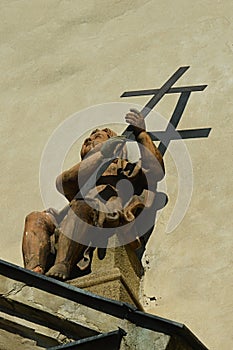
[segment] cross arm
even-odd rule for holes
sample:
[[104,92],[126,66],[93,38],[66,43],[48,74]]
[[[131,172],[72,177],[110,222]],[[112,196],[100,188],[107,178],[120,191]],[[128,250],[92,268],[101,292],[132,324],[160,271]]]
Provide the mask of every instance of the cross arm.
[[[199,129],[194,129],[180,130],[176,130],[171,140],[187,139],[192,138],[206,138],[209,136],[211,129],[212,128],[201,128]],[[166,131],[153,131],[151,132],[147,132],[150,136],[153,141],[162,141],[165,139],[166,135]]]
[[[196,86],[190,86],[174,87],[170,88],[166,93],[167,94],[179,93],[186,92],[196,92],[206,90],[204,89],[208,86],[206,85],[198,85]],[[130,97],[139,96],[154,95],[158,93],[160,89],[148,89],[146,90],[127,91],[125,92],[119,97]]]

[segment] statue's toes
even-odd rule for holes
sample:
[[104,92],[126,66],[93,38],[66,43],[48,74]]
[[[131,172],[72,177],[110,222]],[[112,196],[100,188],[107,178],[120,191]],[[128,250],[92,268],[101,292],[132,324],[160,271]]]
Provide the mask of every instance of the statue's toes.
[[69,277],[68,276],[62,273],[57,273],[53,276],[56,278],[60,280],[65,280]]
[[46,276],[55,278],[63,281],[67,279],[69,276],[67,268],[65,265],[60,263],[55,265],[51,268],[50,269],[46,274]]

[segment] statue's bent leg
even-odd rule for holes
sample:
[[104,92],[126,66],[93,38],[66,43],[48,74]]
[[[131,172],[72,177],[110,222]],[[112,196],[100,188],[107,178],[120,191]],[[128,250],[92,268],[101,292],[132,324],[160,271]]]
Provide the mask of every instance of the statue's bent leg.
[[71,201],[71,208],[68,213],[66,217],[63,221],[61,225],[56,258],[54,266],[48,271],[46,275],[49,276],[54,277],[58,279],[65,280],[69,278],[72,269],[79,260],[83,258],[84,254],[87,249],[87,246],[79,242],[82,241],[81,236],[88,236],[88,223],[93,225],[92,213],[92,209],[83,201],[77,200]]
[[22,247],[24,263],[24,267],[39,273],[44,274],[47,262],[48,257],[50,253],[50,236],[54,233],[55,225],[49,214],[45,212],[33,212],[26,216]]

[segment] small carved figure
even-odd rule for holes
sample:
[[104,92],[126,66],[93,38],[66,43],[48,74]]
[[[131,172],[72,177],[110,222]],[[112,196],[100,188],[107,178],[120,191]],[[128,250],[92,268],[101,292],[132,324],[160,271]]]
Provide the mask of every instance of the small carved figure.
[[[42,212],[32,212],[26,217],[23,241],[23,255],[25,268],[62,280],[66,280],[70,277],[72,269],[77,265],[80,270],[86,270],[90,265],[90,259],[92,247],[87,244],[82,244],[82,239],[72,239],[77,232],[81,238],[90,235],[90,227],[109,228],[109,230],[125,225],[125,230],[124,234],[133,236],[130,244],[135,250],[141,245],[136,230],[141,228],[134,227],[134,220],[146,206],[154,210],[153,202],[156,195],[156,185],[164,176],[164,166],[162,156],[146,131],[144,117],[136,110],[132,109],[126,114],[125,121],[131,125],[136,140],[141,148],[141,160],[135,163],[129,162],[124,152],[123,139],[110,129],[94,130],[84,142],[81,149],[81,162],[59,175],[56,181],[57,190],[66,196],[69,203],[69,209],[62,221],[55,209],[49,209]],[[76,197],[80,189],[95,170],[103,163],[106,158],[113,159],[111,163],[99,178],[93,189],[89,189],[86,198]],[[124,190],[124,186],[117,186],[120,180],[127,180],[132,184],[133,192]],[[148,202],[149,191],[147,181],[149,177],[154,189],[151,198]],[[49,259],[52,252],[56,257],[51,266]],[[91,200],[95,205],[90,205]]]

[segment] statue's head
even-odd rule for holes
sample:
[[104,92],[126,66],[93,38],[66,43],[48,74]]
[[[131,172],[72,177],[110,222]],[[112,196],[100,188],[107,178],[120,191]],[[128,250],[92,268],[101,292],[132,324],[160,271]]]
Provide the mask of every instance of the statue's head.
[[106,129],[95,129],[90,135],[87,139],[85,139],[81,149],[81,158],[83,159],[89,151],[90,151],[96,146],[108,140],[108,139],[117,135],[114,131],[108,128],[104,128]]

